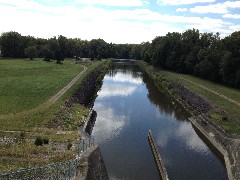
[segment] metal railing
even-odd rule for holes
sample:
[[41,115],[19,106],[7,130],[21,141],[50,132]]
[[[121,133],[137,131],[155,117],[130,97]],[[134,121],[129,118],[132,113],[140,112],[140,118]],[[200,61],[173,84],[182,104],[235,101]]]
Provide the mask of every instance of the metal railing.
[[33,180],[31,179],[38,180],[58,180],[73,179],[77,174],[78,166],[80,165],[80,161],[82,153],[95,145],[94,138],[87,138],[89,139],[81,140],[78,147],[78,153],[77,158],[70,160],[50,164],[39,167],[33,168],[24,168],[15,170],[2,174],[0,174],[0,180]]

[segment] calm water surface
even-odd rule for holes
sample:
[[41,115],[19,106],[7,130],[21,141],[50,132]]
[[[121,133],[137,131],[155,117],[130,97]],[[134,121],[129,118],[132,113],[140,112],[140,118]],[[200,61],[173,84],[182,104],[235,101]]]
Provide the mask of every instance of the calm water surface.
[[113,65],[104,78],[103,85],[94,104],[93,108],[97,113],[97,118],[92,133],[100,147],[110,179],[129,179],[138,180],[143,179],[150,180],[159,179],[158,172],[148,143],[147,136],[148,130],[152,130],[155,140],[163,158],[170,180],[220,180],[227,179],[227,173],[223,162],[205,143],[200,137],[188,120],[190,116],[177,102],[164,92],[158,91],[149,77],[145,74],[135,65],[118,63]]

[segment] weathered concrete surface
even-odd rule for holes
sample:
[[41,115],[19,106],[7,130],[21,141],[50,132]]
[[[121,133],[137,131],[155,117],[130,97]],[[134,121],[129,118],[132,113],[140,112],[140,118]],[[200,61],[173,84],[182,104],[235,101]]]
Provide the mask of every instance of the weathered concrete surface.
[[151,131],[149,131],[148,136],[149,145],[150,145],[155,161],[159,172],[159,176],[160,175],[162,180],[169,180],[167,171],[166,169],[163,161],[156,145],[153,137]]
[[240,155],[239,157],[240,149],[240,139],[232,138],[228,137],[228,136],[220,127],[213,123],[213,121],[206,116],[204,115],[198,115],[200,116],[196,116],[189,119],[196,128],[201,131],[201,132],[218,150],[224,157],[226,167],[228,175],[229,180],[239,180],[240,178]]
[[77,176],[74,180],[109,180],[107,172],[101,152],[98,146],[94,146],[87,151],[82,154],[81,165],[82,166],[78,169]]

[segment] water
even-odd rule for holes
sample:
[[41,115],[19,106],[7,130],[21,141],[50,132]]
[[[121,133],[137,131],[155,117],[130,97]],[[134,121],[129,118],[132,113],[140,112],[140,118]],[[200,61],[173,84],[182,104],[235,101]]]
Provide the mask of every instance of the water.
[[192,126],[188,119],[190,116],[176,101],[165,92],[158,91],[149,77],[145,74],[135,65],[118,63],[111,68],[104,78],[102,87],[94,104],[93,108],[97,113],[97,118],[92,133],[100,147],[110,179],[132,179],[136,180],[145,179],[150,180],[159,179],[159,175],[148,143],[147,136],[148,130],[152,130],[156,142],[159,149],[169,175],[170,180],[209,180],[218,180],[227,179],[227,175],[224,163],[221,158],[214,153],[214,150],[205,143]]

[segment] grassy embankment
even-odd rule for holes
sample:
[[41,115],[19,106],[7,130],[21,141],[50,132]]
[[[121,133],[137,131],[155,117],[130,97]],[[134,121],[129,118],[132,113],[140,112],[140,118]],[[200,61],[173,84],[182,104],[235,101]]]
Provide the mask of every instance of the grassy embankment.
[[[62,66],[53,62],[45,62],[38,60],[32,61],[20,59],[10,60],[1,59],[0,62],[0,121],[0,139],[7,138],[14,141],[14,143],[0,143],[0,172],[22,167],[35,166],[64,159],[74,158],[76,149],[68,150],[66,146],[76,144],[81,137],[76,129],[65,127],[67,128],[61,129],[46,128],[46,124],[60,111],[60,107],[74,92],[76,88],[80,86],[85,76],[99,66],[107,67],[105,61],[100,61],[88,64],[88,69],[74,85],[61,97],[53,104],[49,106],[46,102],[55,94],[71,81],[75,76],[83,70],[82,66],[75,64],[73,60],[66,60]],[[79,120],[87,116],[89,111],[88,107],[78,104],[73,104],[71,111],[71,119],[68,118],[68,123],[79,124]],[[50,140],[48,144],[43,146],[36,146],[34,142],[37,136]]]
[[[167,71],[163,70],[157,70],[153,67],[148,65],[145,63],[141,62],[141,65],[155,81],[157,85],[158,84],[165,87],[171,82],[177,82],[183,85],[187,88],[194,93],[198,94],[211,103],[213,107],[208,114],[227,132],[231,134],[240,135],[240,107],[232,102],[221,97],[199,86],[203,86],[218,93],[228,97],[235,101],[240,102],[240,90],[228,87],[218,84],[205,80],[195,77]],[[190,83],[189,80],[195,83],[197,84]]]

